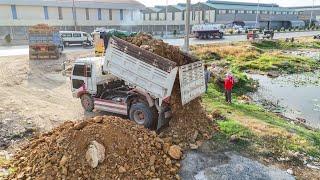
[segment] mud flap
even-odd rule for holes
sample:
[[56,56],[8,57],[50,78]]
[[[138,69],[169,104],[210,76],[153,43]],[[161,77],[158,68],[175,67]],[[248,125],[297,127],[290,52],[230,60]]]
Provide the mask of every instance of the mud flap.
[[157,130],[157,132],[160,132],[163,128],[168,127],[170,119],[171,119],[172,115],[171,108],[169,107],[162,107],[158,117]]

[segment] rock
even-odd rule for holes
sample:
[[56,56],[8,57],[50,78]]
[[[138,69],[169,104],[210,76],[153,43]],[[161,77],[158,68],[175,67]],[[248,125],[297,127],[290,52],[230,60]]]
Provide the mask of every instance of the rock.
[[86,159],[88,163],[92,168],[96,168],[98,165],[98,163],[100,163],[104,161],[105,157],[105,150],[104,146],[95,141],[92,141],[90,144],[88,149],[86,153]]
[[192,137],[192,142],[195,142],[197,140],[199,132],[197,131],[199,130],[196,130]]
[[150,161],[149,164],[150,166],[154,165],[156,157],[157,156],[153,155],[150,157]]
[[179,160],[181,158],[182,154],[181,149],[180,147],[176,145],[171,145],[173,146],[170,146],[168,153],[170,156],[171,157],[174,159]]
[[93,120],[95,123],[102,123],[103,121],[103,117],[101,116],[96,116],[98,117],[94,117]]
[[65,166],[68,160],[68,157],[64,155],[63,156],[60,161],[59,165],[61,166]]
[[293,175],[293,170],[290,168],[289,170],[288,168],[286,172],[291,175]]
[[126,169],[122,166],[121,165],[118,169],[119,173],[125,173],[126,171]]
[[230,138],[230,142],[236,142],[240,140],[238,136],[236,135],[232,135]]
[[279,77],[280,76],[279,72],[273,71],[271,71],[267,73],[267,76],[273,78]]
[[194,150],[198,149],[198,145],[196,144],[189,144],[190,148],[193,150]]
[[165,162],[166,165],[171,165],[172,163],[170,158],[167,158]]
[[74,128],[76,130],[80,130],[84,128],[86,125],[87,127],[88,122],[86,121],[82,121],[84,122],[81,122],[75,125]]

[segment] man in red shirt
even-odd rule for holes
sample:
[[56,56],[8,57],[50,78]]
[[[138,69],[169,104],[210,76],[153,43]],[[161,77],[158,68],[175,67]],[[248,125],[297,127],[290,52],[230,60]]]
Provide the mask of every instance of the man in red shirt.
[[234,83],[234,80],[231,74],[229,73],[228,73],[224,81],[224,85],[225,91],[226,102],[231,104],[231,99],[232,101],[231,94]]

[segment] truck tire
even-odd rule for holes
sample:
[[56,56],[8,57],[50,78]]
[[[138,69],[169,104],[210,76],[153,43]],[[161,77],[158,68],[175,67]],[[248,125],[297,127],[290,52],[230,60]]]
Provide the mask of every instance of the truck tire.
[[85,111],[90,112],[92,112],[94,108],[94,101],[92,97],[88,94],[84,94],[80,97],[82,106],[83,107]]
[[144,127],[150,129],[154,128],[155,120],[153,116],[152,110],[146,104],[138,102],[131,105],[129,112],[129,116],[130,120],[134,121],[138,124],[140,125],[144,125]]

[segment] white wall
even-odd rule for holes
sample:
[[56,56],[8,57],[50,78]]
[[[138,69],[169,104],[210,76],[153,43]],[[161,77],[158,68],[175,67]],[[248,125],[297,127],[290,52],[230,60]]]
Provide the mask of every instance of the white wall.
[[[43,6],[16,6],[17,15],[17,19],[14,21],[12,17],[11,6],[7,5],[0,5],[0,26],[30,26],[35,25],[41,23],[45,23],[52,26],[73,26],[74,24],[72,8],[62,8],[62,20],[59,19],[58,7],[48,7],[48,11],[49,19],[47,20],[45,19]],[[129,10],[123,9],[123,15],[124,19],[120,21],[120,9],[112,9],[112,21],[109,20],[109,9],[101,9],[101,16],[102,20],[98,20],[98,9],[89,9],[89,20],[86,20],[86,13],[85,8],[77,8],[77,24],[80,26],[105,26],[110,25],[114,26],[127,25],[142,25],[142,17],[139,10]],[[131,18],[131,11],[133,11],[133,21]]]

